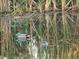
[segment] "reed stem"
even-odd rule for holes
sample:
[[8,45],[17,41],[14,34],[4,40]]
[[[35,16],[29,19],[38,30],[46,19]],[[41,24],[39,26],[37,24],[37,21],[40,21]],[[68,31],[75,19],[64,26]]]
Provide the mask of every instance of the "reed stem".
[[65,3],[66,1],[65,0],[61,0],[62,4],[62,12],[65,11]]

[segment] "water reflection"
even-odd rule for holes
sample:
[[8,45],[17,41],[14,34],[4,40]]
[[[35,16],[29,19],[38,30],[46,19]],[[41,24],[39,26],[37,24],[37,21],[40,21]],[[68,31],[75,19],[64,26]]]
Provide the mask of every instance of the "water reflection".
[[[0,40],[1,48],[0,46],[1,52],[1,58],[5,57],[4,56],[8,58],[6,59],[78,59],[79,57],[79,41],[78,43],[79,36],[78,38],[79,34],[79,14],[71,13],[64,13],[64,14],[57,12],[59,13],[55,13],[39,14],[35,14],[33,17],[33,15],[30,17],[25,16],[21,18],[22,17],[17,18],[17,16],[15,17],[1,17],[0,20],[1,22],[0,33],[1,31],[0,38],[1,36]],[[28,41],[27,39],[28,37]]]

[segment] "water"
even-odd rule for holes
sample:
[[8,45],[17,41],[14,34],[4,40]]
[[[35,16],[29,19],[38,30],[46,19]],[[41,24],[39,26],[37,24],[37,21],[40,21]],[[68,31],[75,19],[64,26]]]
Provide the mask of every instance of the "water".
[[[38,14],[34,14],[21,16],[10,16],[0,17],[1,24],[0,25],[0,46],[1,58],[6,57],[8,59],[78,59],[79,57],[79,14],[77,13],[63,13],[63,14],[60,12],[57,12],[55,13]],[[20,33],[20,36],[17,34]]]

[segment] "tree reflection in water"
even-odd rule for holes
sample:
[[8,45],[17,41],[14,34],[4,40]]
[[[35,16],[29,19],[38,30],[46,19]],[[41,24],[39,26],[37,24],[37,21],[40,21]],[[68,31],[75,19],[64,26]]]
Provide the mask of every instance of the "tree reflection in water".
[[[25,17],[19,20],[18,18],[15,19],[11,17],[12,18],[2,17],[1,18],[1,26],[0,33],[1,31],[1,36],[0,36],[2,41],[1,46],[2,44],[1,49],[1,56],[11,57],[9,59],[16,57],[21,57],[25,59],[46,59],[45,57],[47,56],[47,59],[78,59],[79,58],[78,54],[77,49],[78,51],[78,46],[76,46],[78,42],[79,37],[77,36],[79,35],[78,30],[79,32],[78,28],[79,24],[78,26],[79,20],[79,14],[75,14],[75,15],[71,13],[67,13],[67,14],[65,13],[63,14],[59,12],[57,14],[57,12],[55,13],[40,14],[36,14],[36,15],[31,17],[32,19],[32,24],[31,26],[32,34],[30,34],[30,18]],[[32,40],[26,40],[26,37],[24,36],[27,36],[26,33],[33,36],[34,37],[36,37]],[[20,28],[22,33],[17,33],[17,27],[22,27]],[[20,43],[19,46],[16,44],[16,41]],[[22,43],[26,41],[27,41],[28,41],[28,45],[27,43]],[[47,49],[47,53],[45,53],[45,49]],[[15,39],[19,39],[20,40],[17,40]],[[44,40],[48,39],[47,40],[47,41]],[[42,38],[47,38],[45,39]],[[19,54],[21,53],[22,55]],[[75,53],[76,51],[77,53]],[[17,38],[16,37],[17,35]],[[30,36],[29,37],[30,39]],[[46,42],[43,42],[44,41]],[[20,47],[21,46],[23,47]],[[4,53],[5,52],[7,53]]]

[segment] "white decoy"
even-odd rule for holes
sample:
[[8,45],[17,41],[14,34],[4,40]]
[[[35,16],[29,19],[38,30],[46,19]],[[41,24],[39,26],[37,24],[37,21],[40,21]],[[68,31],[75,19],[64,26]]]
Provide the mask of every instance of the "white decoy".
[[30,35],[26,35],[28,34],[18,32],[16,35],[17,39],[16,41],[21,45],[19,46],[22,46],[22,42],[29,41],[29,39]]
[[[29,54],[33,54],[32,55],[34,59],[38,59],[38,48],[36,44],[36,39],[33,38],[29,44],[29,46],[32,46],[30,47],[29,48]],[[31,49],[30,50],[30,48],[31,48]]]
[[36,44],[34,43],[32,46],[32,54],[35,59],[38,59],[38,48]]
[[46,48],[48,47],[48,42],[47,41],[43,41],[41,45],[41,47]]
[[16,35],[19,41],[26,41],[26,34],[18,33]]
[[7,57],[2,58],[5,59],[7,59]]

